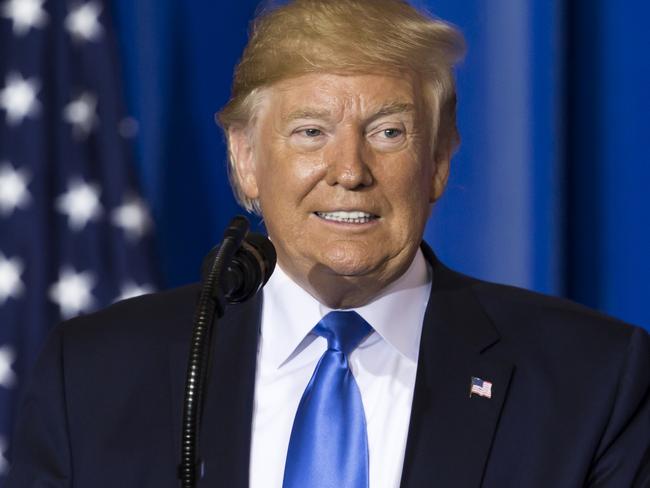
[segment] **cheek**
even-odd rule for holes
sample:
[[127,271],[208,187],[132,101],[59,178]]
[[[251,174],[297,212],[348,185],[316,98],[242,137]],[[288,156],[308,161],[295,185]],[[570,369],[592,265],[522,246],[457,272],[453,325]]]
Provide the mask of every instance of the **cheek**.
[[385,187],[387,197],[395,214],[395,224],[399,227],[396,231],[405,239],[412,239],[414,235],[421,233],[429,214],[429,201],[432,173],[431,169],[423,166],[419,161],[408,158],[401,161],[392,161],[391,170],[387,172],[387,177]]
[[323,156],[319,154],[309,154],[307,155],[297,155],[293,157],[289,165],[290,167],[289,172],[294,181],[298,183],[306,192],[310,191],[323,177],[326,171],[326,167]]
[[258,167],[258,180],[260,188],[260,199],[269,202],[288,204],[296,206],[305,199],[322,178],[324,173],[323,156],[316,154],[301,154],[284,148],[273,150],[271,157],[265,158]]
[[393,199],[397,201],[408,202],[411,204],[416,203],[421,199],[428,201],[429,194],[433,173],[432,165],[427,164],[417,150],[413,149],[406,152],[397,157],[388,159],[382,163],[382,179],[385,184],[386,191],[391,193]]

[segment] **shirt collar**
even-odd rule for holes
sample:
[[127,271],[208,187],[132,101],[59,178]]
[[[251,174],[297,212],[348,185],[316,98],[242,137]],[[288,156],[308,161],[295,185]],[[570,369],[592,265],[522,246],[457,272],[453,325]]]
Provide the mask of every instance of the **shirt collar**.
[[[360,314],[373,328],[376,333],[408,360],[417,362],[422,324],[431,288],[431,270],[419,248],[415,257],[405,273],[387,287],[371,302],[361,307],[350,309]],[[313,328],[321,318],[332,310],[321,303],[296,283],[278,265],[264,288],[262,319],[262,340],[268,360],[276,367],[280,367],[303,344]]]

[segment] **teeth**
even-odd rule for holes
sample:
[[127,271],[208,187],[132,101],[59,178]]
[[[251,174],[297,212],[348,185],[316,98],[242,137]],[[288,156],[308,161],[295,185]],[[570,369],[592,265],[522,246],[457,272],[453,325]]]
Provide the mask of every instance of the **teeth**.
[[334,221],[348,223],[366,223],[375,218],[375,216],[371,214],[365,212],[357,211],[337,211],[333,212],[315,212],[318,216],[324,219]]

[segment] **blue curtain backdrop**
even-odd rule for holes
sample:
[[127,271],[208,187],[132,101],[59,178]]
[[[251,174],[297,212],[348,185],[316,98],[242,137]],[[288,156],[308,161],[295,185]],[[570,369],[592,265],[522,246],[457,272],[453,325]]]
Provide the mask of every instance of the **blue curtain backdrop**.
[[[414,3],[457,25],[467,38],[470,51],[458,70],[459,122],[463,142],[455,159],[447,193],[435,210],[425,236],[445,262],[460,270],[484,278],[565,296],[650,328],[650,309],[645,305],[650,295],[650,162],[648,110],[649,106],[650,58],[644,50],[650,40],[646,23],[650,15],[649,2],[610,0],[422,0]],[[139,167],[144,190],[152,205],[157,224],[159,248],[168,286],[196,280],[201,258],[216,241],[229,218],[238,211],[227,184],[223,138],[213,121],[213,113],[227,102],[232,69],[246,41],[248,23],[256,10],[258,1],[218,2],[211,0],[113,0],[130,108],[139,125]]]

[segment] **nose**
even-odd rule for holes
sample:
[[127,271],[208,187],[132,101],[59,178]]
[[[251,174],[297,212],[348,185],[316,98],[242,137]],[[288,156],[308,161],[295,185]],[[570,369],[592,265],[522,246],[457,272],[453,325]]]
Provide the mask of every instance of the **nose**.
[[327,184],[331,186],[340,185],[346,189],[351,190],[369,186],[374,182],[372,173],[368,163],[371,156],[367,154],[367,150],[364,137],[353,130],[342,133],[332,146],[332,148],[328,155],[328,162],[326,180]]

